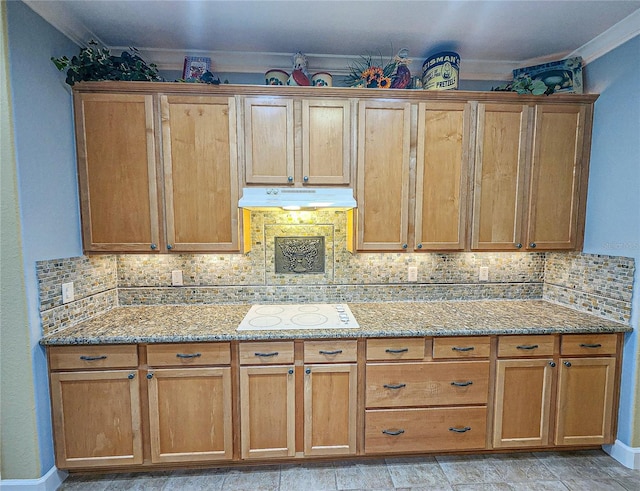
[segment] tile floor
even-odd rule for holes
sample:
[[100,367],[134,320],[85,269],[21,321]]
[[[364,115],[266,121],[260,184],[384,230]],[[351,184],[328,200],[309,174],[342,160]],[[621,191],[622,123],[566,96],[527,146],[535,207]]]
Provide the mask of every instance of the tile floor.
[[128,474],[111,474],[99,476],[70,475],[59,490],[114,491],[178,490],[185,491],[311,491],[362,490],[429,491],[561,491],[640,491],[640,470],[628,470],[601,450],[590,451],[525,453],[461,456],[435,456],[337,462],[325,463],[287,464],[268,466]]

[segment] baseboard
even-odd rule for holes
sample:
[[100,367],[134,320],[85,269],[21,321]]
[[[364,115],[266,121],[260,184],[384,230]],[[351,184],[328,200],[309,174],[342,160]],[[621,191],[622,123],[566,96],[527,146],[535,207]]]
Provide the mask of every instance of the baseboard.
[[38,479],[18,479],[0,480],[0,488],[4,491],[55,491],[68,476],[67,472],[58,470],[56,467],[52,467],[46,474]]
[[640,448],[631,447],[623,443],[619,440],[616,440],[615,444],[611,445],[604,445],[603,450],[616,460],[626,467],[633,469],[640,469]]

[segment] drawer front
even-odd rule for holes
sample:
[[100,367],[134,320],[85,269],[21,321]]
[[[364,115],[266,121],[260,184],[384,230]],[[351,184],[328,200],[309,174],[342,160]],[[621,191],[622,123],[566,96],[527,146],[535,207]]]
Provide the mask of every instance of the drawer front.
[[436,359],[450,358],[455,359],[478,358],[488,358],[490,354],[490,339],[486,336],[480,336],[476,337],[437,337],[433,339],[433,358]]
[[357,362],[357,341],[353,340],[329,340],[325,341],[304,341],[304,363],[332,363],[353,362]]
[[395,363],[366,364],[366,407],[370,408],[476,404],[486,404],[488,399],[489,361],[476,362]]
[[281,364],[294,363],[294,344],[291,340],[286,342],[248,342],[240,344],[240,355],[239,357],[241,365],[258,365]]
[[419,409],[367,410],[365,414],[365,454],[413,452],[478,449],[486,449],[486,407],[460,407],[456,408]]
[[173,366],[214,365],[226,365],[230,364],[230,343],[169,343],[167,344],[147,345],[147,364],[152,367]]
[[69,370],[80,369],[84,370],[94,368],[136,368],[138,364],[137,345],[88,345],[86,346],[52,346],[48,348],[49,364],[51,370]]
[[617,334],[572,334],[570,335],[562,335],[561,340],[561,355],[582,355],[615,354],[617,345]]
[[367,340],[367,360],[379,360],[383,361],[398,360],[420,360],[424,359],[425,353],[425,342],[424,338],[390,338],[386,339],[373,339]]
[[498,339],[498,357],[517,357],[540,356],[553,356],[554,352],[554,347],[555,335],[525,335],[521,336],[500,336]]

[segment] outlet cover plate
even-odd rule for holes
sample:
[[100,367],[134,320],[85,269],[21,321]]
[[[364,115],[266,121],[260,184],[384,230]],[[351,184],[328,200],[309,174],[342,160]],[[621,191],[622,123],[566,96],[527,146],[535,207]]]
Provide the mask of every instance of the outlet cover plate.
[[171,272],[172,282],[172,286],[183,286],[183,274],[182,270],[174,270]]
[[74,286],[73,282],[69,282],[67,283],[63,283],[62,286],[62,303],[65,304],[74,301]]

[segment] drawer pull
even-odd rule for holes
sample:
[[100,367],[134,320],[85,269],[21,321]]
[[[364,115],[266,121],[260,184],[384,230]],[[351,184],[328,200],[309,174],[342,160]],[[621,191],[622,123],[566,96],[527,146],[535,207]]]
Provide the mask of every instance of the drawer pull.
[[405,348],[395,349],[388,348],[384,351],[388,353],[397,354],[407,352],[409,351],[409,348]]
[[397,429],[399,430],[382,430],[382,433],[387,435],[394,436],[398,436],[404,433],[406,431],[402,429]]
[[531,350],[539,348],[539,345],[535,344],[537,345],[519,345],[518,344],[517,349],[524,350]]
[[594,344],[586,343],[582,343],[581,342],[580,347],[587,348],[601,348],[602,346],[602,344],[598,343]]
[[339,349],[339,350],[328,351],[324,350],[319,350],[319,354],[326,355],[335,355],[343,353],[343,350]]
[[135,373],[131,373],[128,375],[128,379],[131,380],[135,378]]
[[88,356],[83,355],[79,357],[81,358],[80,359],[84,361],[91,361],[102,360],[107,359],[107,355],[95,356]]
[[452,347],[451,349],[454,351],[462,352],[466,352],[474,350],[474,347],[472,346],[468,347]]
[[462,428],[460,428],[450,427],[449,430],[450,431],[457,433],[463,433],[467,432],[471,430],[471,427],[466,426]]
[[473,383],[472,381],[460,382],[456,382],[454,381],[450,383],[452,386],[461,387],[466,387],[472,385]]
[[384,384],[383,387],[389,389],[400,389],[406,387],[406,384],[402,383],[400,384]]
[[258,357],[271,357],[276,356],[279,354],[276,350],[276,352],[264,353],[259,352],[255,352],[254,355]]
[[201,353],[196,353],[188,354],[178,353],[177,352],[176,357],[184,359],[188,359],[200,357],[201,355]]

